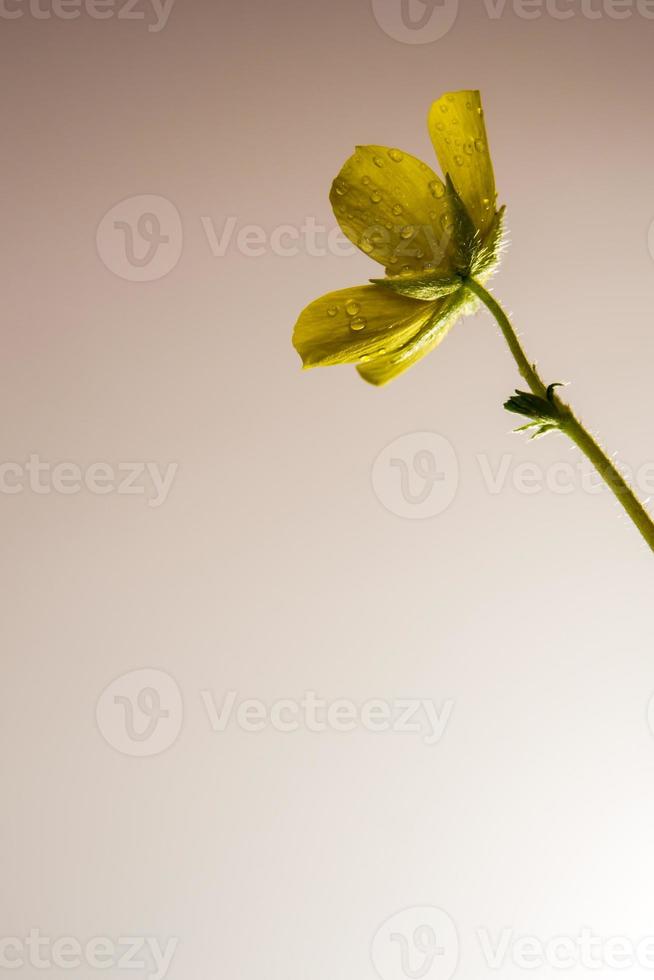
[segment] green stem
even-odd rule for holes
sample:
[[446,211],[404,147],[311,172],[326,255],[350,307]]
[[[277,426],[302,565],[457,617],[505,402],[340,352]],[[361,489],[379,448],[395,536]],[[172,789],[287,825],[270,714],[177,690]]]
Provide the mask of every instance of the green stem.
[[[654,521],[606,454],[574,414],[570,407],[555,395],[551,397],[561,417],[560,428],[586,456],[610,489],[633,522],[650,548],[654,551]],[[469,278],[465,280],[465,287],[478,297],[497,321],[520,373],[534,394],[547,399],[547,386],[540,377],[535,364],[530,363],[511,323],[504,311],[491,294],[475,280]]]

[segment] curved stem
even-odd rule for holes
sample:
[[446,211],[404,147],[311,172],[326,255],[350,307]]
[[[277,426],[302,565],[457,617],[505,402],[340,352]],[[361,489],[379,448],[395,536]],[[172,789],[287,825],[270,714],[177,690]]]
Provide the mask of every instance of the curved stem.
[[[587,457],[629,516],[650,548],[654,551],[654,521],[612,462],[565,402],[554,395],[549,398],[556,406],[561,420],[559,427]],[[497,321],[520,373],[533,393],[542,398],[548,398],[548,388],[540,377],[535,364],[530,363],[519,339],[508,317],[492,295],[475,280],[467,278],[464,286],[480,299]]]

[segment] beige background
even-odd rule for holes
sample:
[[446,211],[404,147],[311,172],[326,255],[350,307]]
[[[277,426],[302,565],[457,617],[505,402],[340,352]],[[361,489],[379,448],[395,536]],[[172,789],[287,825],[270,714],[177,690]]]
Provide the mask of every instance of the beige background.
[[[3,493],[1,743],[3,779],[0,934],[19,939],[35,928],[48,937],[177,937],[171,980],[374,978],[370,944],[380,925],[401,909],[434,905],[448,912],[458,930],[461,980],[491,975],[476,938],[478,928],[540,937],[575,936],[584,925],[602,936],[652,936],[654,747],[646,712],[654,686],[651,621],[654,563],[607,494],[522,491],[512,476],[525,461],[547,468],[577,458],[557,437],[531,444],[515,435],[502,403],[519,380],[494,324],[483,314],[460,324],[440,350],[390,387],[374,391],[347,368],[302,373],[289,337],[300,308],[323,292],[364,281],[377,270],[363,255],[245,255],[232,240],[223,256],[212,254],[205,227],[302,225],[308,217],[332,229],[328,185],[355,143],[382,142],[433,159],[425,123],[429,103],[445,90],[478,86],[483,94],[501,201],[507,202],[511,244],[494,285],[548,379],[573,381],[567,395],[607,445],[635,469],[653,461],[654,262],[647,243],[654,212],[651,54],[654,24],[634,7],[624,20],[602,4],[558,3],[574,16],[524,19],[510,2],[494,20],[482,3],[462,2],[450,32],[430,43],[406,43],[385,33],[367,0],[251,0],[243,4],[178,0],[162,30],[148,31],[148,20],[20,16],[1,20],[3,316],[2,371],[2,462],[48,461],[179,464],[174,484],[162,507],[149,507],[143,493]],[[266,702],[303,697],[454,702],[444,737],[431,747],[417,733],[245,731],[234,722],[213,733],[200,692]],[[114,679],[142,668],[164,671],[181,690],[185,717],[167,750],[136,758],[109,743],[95,717],[99,697]],[[424,521],[396,516],[398,469],[388,469],[381,502],[370,483],[374,460],[398,436],[435,431],[452,445],[460,469],[449,508]],[[168,275],[143,283],[114,274],[110,235],[95,243],[102,217],[118,202],[141,195],[164,197],[182,217],[168,248],[182,252]],[[91,968],[38,970],[26,963],[15,977],[101,975]],[[490,493],[482,465],[496,470],[507,453],[509,474],[501,492]],[[496,975],[516,978],[525,972],[508,960]],[[565,976],[613,976],[576,965]],[[103,977],[148,976],[114,966]],[[438,964],[427,975],[429,980],[450,978]]]

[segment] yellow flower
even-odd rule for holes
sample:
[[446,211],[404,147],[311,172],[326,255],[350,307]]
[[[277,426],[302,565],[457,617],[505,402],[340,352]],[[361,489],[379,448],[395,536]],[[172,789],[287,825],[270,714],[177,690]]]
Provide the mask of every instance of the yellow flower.
[[437,346],[459,317],[476,309],[477,301],[464,285],[469,276],[485,283],[497,263],[501,246],[503,209],[497,212],[495,184],[479,91],[462,91],[446,94],[432,105],[427,123],[445,181],[420,160],[398,149],[375,146],[358,146],[333,183],[330,198],[340,228],[355,245],[385,268],[385,278],[371,280],[372,284],[336,291],[316,300],[301,313],[292,339],[305,368],[353,362],[364,379],[376,385],[387,383]]

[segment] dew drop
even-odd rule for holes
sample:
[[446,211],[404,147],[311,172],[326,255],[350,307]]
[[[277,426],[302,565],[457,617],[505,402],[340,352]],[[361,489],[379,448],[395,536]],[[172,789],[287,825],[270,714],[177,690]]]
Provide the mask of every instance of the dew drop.
[[411,239],[414,234],[414,230],[413,226],[404,226],[400,231],[400,237],[405,240]]
[[484,151],[485,147],[484,141],[480,139],[476,139],[478,140],[475,140],[475,149],[479,152],[480,152]]
[[344,196],[348,191],[348,187],[346,183],[342,180],[336,180],[334,184],[334,188],[336,193],[340,196]]
[[436,129],[441,132],[445,129],[445,124],[441,121],[440,121],[436,123]]
[[398,163],[402,161],[404,157],[403,153],[397,149],[390,149],[388,153],[389,156],[392,161]]
[[458,166],[463,166],[465,161],[464,162],[464,157],[459,154],[458,153],[455,157],[455,161]]
[[375,191],[370,195],[370,199],[372,203],[377,204],[382,201],[382,196],[380,192],[379,191]]
[[374,245],[368,240],[364,239],[360,241],[360,246],[361,250],[368,254],[372,253],[374,249]]
[[349,316],[354,317],[358,314],[360,309],[360,305],[356,302],[352,300],[348,300],[345,305],[345,311]]
[[362,178],[362,182],[364,185],[368,185],[371,183],[371,179],[369,176],[365,175]]
[[384,162],[382,158],[376,155],[373,159],[373,162],[378,168],[382,168],[384,166]]
[[327,308],[327,313],[329,317],[334,317],[337,315],[338,311],[338,307],[334,306]]
[[466,143],[464,150],[465,154],[469,156],[473,154],[474,151],[473,146],[471,143]]
[[356,317],[350,322],[350,327],[353,331],[357,332],[362,330],[366,327],[367,323],[366,318],[362,317]]
[[447,114],[448,112],[449,111],[447,106],[443,104],[441,104],[440,109],[443,114]]
[[438,199],[442,198],[445,193],[445,189],[443,185],[440,181],[433,181],[429,183],[429,189],[434,197]]
[[422,267],[423,271],[428,272],[435,271],[436,266],[431,262],[425,262]]
[[392,209],[394,215],[398,216],[402,214],[403,213],[403,209],[401,205],[399,204],[395,204]]

